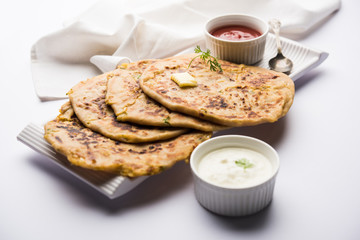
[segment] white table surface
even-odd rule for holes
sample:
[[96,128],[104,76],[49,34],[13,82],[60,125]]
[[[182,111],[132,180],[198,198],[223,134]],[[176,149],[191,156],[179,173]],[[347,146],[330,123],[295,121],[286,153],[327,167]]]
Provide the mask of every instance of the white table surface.
[[1,129],[0,146],[2,155],[0,161],[0,240],[41,239],[169,239],[304,239],[351,240],[360,239],[360,123],[360,81],[359,72],[360,36],[358,24],[360,20],[360,1],[344,0],[340,11],[332,16],[307,37],[299,40],[304,45],[330,52],[329,59],[297,81],[294,104],[287,116],[276,123],[241,129],[235,129],[236,133],[257,137],[269,143],[279,152],[281,163],[273,200],[270,206],[258,214],[244,218],[227,218],[210,213],[199,205],[193,194],[193,181],[188,165],[181,163],[164,173],[150,178],[126,195],[116,200],[110,200],[96,192],[54,164],[47,158],[37,153],[15,139],[17,135],[29,122],[44,122],[56,116],[63,101],[40,102],[34,92],[30,66],[30,49],[32,44],[41,37],[60,28],[63,21],[80,13],[96,0],[84,1],[49,1],[34,0],[30,1],[10,1],[0,8],[0,29],[1,33],[0,56],[1,82]]

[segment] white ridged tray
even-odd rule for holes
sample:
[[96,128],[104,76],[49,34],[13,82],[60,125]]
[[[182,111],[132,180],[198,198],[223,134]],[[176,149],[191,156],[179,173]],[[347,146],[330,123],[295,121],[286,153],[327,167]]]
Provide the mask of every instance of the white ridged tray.
[[78,167],[73,165],[69,163],[66,157],[56,152],[48,142],[44,138],[44,132],[43,128],[34,124],[30,123],[20,133],[17,137],[17,139],[34,150],[48,157],[52,160],[59,166],[66,170],[76,177],[108,197],[112,199],[123,195],[135,187],[148,177],[139,177],[134,179],[130,179],[126,177],[110,174],[98,171],[94,171]]
[[[295,81],[311,70],[319,65],[330,55],[326,52],[309,48],[304,46],[299,43],[286,38],[279,38],[281,39],[283,54],[288,58],[292,60],[294,65],[293,69],[289,75],[293,81]],[[274,34],[269,34],[267,39],[265,51],[263,60],[256,64],[258,66],[269,69],[268,61],[277,54],[277,50],[275,38]]]
[[[85,169],[72,165],[67,161],[66,157],[58,153],[52,148],[50,144],[45,141],[43,137],[44,131],[42,127],[34,124],[29,124],[23,129],[17,137],[17,139],[34,150],[48,157],[58,165],[85,183],[97,190],[101,193],[112,199],[116,198],[127,193],[147,178],[146,176],[133,179]],[[319,65],[328,57],[328,53],[308,48],[294,41],[285,38],[281,38],[284,55],[292,60],[295,66],[289,76],[295,81],[308,72]],[[268,68],[268,61],[276,55],[277,48],[276,47],[275,37],[271,34],[269,34],[267,41],[263,60],[256,65],[264,68]]]

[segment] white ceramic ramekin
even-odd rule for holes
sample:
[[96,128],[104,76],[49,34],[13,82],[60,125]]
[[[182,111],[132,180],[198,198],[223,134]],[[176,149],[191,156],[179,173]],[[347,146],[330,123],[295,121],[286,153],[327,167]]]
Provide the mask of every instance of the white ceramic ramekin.
[[[208,21],[205,26],[205,33],[206,47],[211,50],[212,55],[220,59],[225,60],[236,63],[241,64],[251,65],[259,61],[263,58],[265,47],[267,35],[269,31],[269,27],[267,23],[261,19],[254,16],[242,14],[230,14],[216,17]],[[260,32],[261,36],[253,39],[240,41],[234,41],[221,39],[214,36],[210,34],[214,29],[232,25],[240,25],[252,28]]]
[[[279,169],[279,158],[277,153],[271,146],[264,142],[255,138],[239,135],[225,135],[223,136],[215,137],[200,144],[193,152],[190,159],[190,164],[194,180],[195,194],[196,198],[201,205],[207,209],[218,214],[228,216],[243,216],[253,214],[265,208],[272,200],[276,177]],[[272,166],[272,172],[270,177],[262,182],[248,187],[240,188],[223,187],[210,183],[199,176],[198,171],[198,165],[202,158],[211,151],[227,147],[238,147],[247,148],[262,154],[269,160]]]

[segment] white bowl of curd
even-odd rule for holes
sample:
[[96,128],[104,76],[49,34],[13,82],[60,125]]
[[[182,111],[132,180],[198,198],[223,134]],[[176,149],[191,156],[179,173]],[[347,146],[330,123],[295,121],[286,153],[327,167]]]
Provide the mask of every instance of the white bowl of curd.
[[203,207],[217,214],[228,216],[243,216],[253,214],[263,209],[271,202],[275,185],[275,181],[279,168],[279,158],[277,152],[268,144],[258,139],[240,135],[224,135],[207,140],[198,146],[193,152],[190,158],[190,165],[194,179],[195,193],[196,198]]

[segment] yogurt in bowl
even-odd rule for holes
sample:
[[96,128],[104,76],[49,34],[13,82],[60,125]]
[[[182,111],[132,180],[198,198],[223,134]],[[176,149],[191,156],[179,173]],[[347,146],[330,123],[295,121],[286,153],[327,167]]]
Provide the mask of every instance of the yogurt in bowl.
[[226,135],[213,138],[200,144],[193,152],[190,159],[190,164],[194,178],[195,190],[195,195],[200,204],[207,209],[220,215],[233,216],[242,216],[255,213],[263,209],[270,203],[272,199],[276,176],[279,168],[279,158],[277,152],[268,144],[260,140],[246,136],[236,135]]
[[270,178],[273,171],[273,167],[268,159],[262,154],[249,148],[235,147],[227,147],[219,149],[210,152],[201,159],[198,166],[198,173],[201,178],[208,182],[221,187],[236,188],[241,188],[253,186]]

